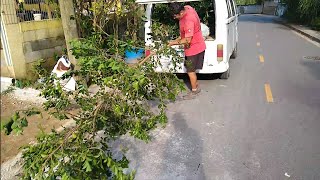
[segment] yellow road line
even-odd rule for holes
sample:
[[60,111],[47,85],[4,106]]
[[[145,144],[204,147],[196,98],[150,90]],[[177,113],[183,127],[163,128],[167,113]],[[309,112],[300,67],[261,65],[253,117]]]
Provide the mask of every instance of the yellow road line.
[[265,84],[265,87],[266,99],[268,103],[273,103],[274,101],[271,89],[270,84]]
[[263,63],[264,61],[264,57],[265,56],[261,55],[259,57],[260,62]]
[[257,42],[257,46],[259,47],[261,45],[260,42]]

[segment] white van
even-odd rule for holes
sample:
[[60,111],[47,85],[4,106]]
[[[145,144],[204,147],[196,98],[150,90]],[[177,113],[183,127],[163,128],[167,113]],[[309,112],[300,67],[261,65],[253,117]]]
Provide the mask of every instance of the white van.
[[[214,22],[214,24],[208,26],[210,29],[210,35],[205,39],[206,47],[203,69],[197,72],[201,74],[206,74],[221,73],[221,79],[228,79],[230,75],[229,62],[230,58],[235,58],[237,55],[238,33],[238,17],[237,8],[234,0],[212,0],[213,5],[214,9],[212,10],[214,14],[215,18],[212,22]],[[160,3],[184,2],[197,1],[199,0],[135,0],[139,4],[146,4],[146,10],[145,17],[146,15],[145,32],[145,40],[146,46],[152,45],[151,31],[150,27],[152,22],[151,18],[152,16],[152,8],[155,4]],[[182,63],[176,70],[176,73],[186,73],[186,70]],[[169,64],[170,68],[170,59],[164,58],[159,61],[163,64]],[[167,70],[163,68],[169,66],[157,67],[156,71],[160,72],[164,72]]]

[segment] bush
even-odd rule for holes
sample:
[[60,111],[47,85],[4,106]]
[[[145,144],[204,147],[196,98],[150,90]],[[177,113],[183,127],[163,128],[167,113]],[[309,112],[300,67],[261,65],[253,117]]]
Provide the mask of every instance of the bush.
[[308,25],[313,24],[313,26],[317,27],[317,18],[319,18],[320,14],[320,1],[318,0],[286,0],[285,3],[286,3],[288,8],[285,14],[285,16],[289,21],[299,23],[303,23]]
[[311,27],[315,30],[320,30],[320,17],[316,17],[318,18],[314,18],[311,22]]

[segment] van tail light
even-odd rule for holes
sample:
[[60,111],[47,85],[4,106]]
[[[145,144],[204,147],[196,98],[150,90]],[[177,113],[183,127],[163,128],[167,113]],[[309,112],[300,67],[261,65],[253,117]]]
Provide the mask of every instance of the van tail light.
[[223,44],[218,44],[217,47],[217,61],[221,62],[222,60],[223,62]]
[[145,55],[146,57],[150,55],[151,53],[151,51],[150,50],[146,50],[145,53]]

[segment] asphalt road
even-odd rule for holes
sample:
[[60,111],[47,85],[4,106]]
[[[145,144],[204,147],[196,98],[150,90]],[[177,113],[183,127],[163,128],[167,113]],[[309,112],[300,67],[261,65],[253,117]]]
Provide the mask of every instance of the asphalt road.
[[148,144],[124,138],[123,143],[129,147],[128,155],[131,160],[131,167],[137,170],[136,179],[147,180],[170,179],[247,180],[275,180],[288,179],[319,180],[320,176],[320,60],[305,59],[304,56],[320,56],[320,47],[299,36],[287,28],[274,22],[271,16],[242,15],[239,21],[239,55],[237,59],[231,61],[231,77],[227,80],[216,79],[212,80],[205,79],[200,81],[202,92],[197,99],[189,101],[179,101],[170,105],[168,110],[169,122],[166,128],[155,131],[153,135],[154,139]]

